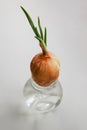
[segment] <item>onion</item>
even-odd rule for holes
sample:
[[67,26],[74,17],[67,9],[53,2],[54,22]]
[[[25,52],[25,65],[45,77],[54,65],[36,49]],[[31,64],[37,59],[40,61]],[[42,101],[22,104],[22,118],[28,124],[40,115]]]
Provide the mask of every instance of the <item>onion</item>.
[[35,26],[33,21],[32,19],[26,10],[21,6],[21,8],[26,16],[29,23],[35,35],[35,38],[39,41],[41,49],[42,49],[42,53],[40,53],[36,55],[35,55],[30,64],[30,67],[32,75],[33,80],[39,85],[42,86],[48,86],[50,85],[57,80],[59,76],[60,64],[56,56],[52,53],[48,51],[47,50],[47,30],[45,26],[44,30],[44,32],[41,26],[40,19],[38,16],[38,24],[39,32],[38,30],[36,26]]
[[60,67],[60,64],[57,58],[53,53],[49,52],[47,52],[44,56],[43,53],[40,53],[34,56],[31,62],[30,67],[32,75],[33,80],[38,84],[41,86],[48,86],[50,85],[58,79]]

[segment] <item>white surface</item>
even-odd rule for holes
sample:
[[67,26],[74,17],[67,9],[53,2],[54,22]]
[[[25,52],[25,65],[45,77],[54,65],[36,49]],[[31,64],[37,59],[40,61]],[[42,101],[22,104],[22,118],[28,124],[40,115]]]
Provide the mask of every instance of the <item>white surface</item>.
[[[44,1],[39,0],[35,0],[29,1],[26,0],[22,1],[20,0],[16,1],[8,0],[4,0],[0,2],[0,130],[59,130],[87,130],[87,0],[42,0]],[[63,95],[63,99],[61,104],[58,108],[56,112],[47,114],[48,115],[43,115],[38,117],[34,117],[34,115],[28,115],[27,109],[24,104],[24,100],[22,92],[24,85],[26,81],[30,76],[29,64],[33,56],[40,51],[38,44],[38,42],[34,39],[34,35],[27,21],[25,16],[21,10],[19,5],[22,5],[29,11],[35,22],[37,22],[37,16],[39,15],[41,19],[43,26],[47,26],[48,32],[48,49],[56,54],[59,59],[61,63],[61,68],[60,81],[62,85],[64,94]]]

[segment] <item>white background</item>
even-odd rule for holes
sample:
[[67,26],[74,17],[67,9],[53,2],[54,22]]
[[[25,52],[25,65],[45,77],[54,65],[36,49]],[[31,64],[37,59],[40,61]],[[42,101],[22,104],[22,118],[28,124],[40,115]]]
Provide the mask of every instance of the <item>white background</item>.
[[[87,0],[29,0],[4,0],[0,2],[0,130],[87,130]],[[20,8],[20,5],[24,6],[28,10],[34,21],[37,25],[37,16],[40,16],[43,27],[46,26],[48,31],[48,50],[54,52],[59,59],[61,64],[61,71],[59,79],[62,85],[63,91],[63,99],[60,105],[56,111],[48,114],[36,117],[28,114],[26,106],[24,104],[24,98],[22,93],[24,85],[31,75],[30,71],[29,66],[31,60],[34,55],[41,51],[40,46],[39,48],[38,42],[34,37],[34,35],[31,29],[25,16]]]

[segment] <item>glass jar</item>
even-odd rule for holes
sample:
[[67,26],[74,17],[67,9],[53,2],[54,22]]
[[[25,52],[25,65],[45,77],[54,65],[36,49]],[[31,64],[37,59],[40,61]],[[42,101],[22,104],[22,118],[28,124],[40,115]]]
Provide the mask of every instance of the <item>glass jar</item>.
[[36,83],[35,82],[31,77],[26,83],[24,87],[23,93],[25,98],[25,101],[28,107],[30,112],[37,113],[41,113],[48,112],[52,110],[58,106],[60,104],[62,97],[63,94],[61,85],[59,81],[58,80],[50,85],[51,86],[44,87],[46,86],[42,87],[44,86],[40,86]]

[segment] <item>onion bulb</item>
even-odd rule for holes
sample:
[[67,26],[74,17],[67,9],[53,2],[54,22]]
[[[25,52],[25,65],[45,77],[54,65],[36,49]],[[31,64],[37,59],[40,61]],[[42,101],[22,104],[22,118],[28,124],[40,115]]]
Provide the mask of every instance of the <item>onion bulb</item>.
[[30,67],[32,73],[32,77],[35,82],[41,86],[48,86],[53,83],[53,82],[57,80],[58,76],[59,76],[60,64],[57,58],[53,53],[49,52],[47,52],[46,55],[43,55],[43,53],[38,53],[40,54],[35,55],[31,62]]
[[30,68],[33,80],[39,85],[42,86],[46,87],[50,85],[57,80],[59,76],[60,66],[59,60],[57,58],[53,53],[47,50],[47,31],[46,27],[44,30],[44,34],[43,32],[40,21],[40,19],[38,16],[38,22],[39,32],[38,30],[34,24],[33,21],[30,16],[25,9],[21,6],[21,8],[25,14],[31,27],[32,27],[32,29],[35,34],[35,38],[38,39],[40,47],[41,47],[42,51],[42,52],[35,55],[31,61],[30,66]]

